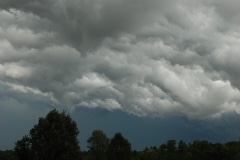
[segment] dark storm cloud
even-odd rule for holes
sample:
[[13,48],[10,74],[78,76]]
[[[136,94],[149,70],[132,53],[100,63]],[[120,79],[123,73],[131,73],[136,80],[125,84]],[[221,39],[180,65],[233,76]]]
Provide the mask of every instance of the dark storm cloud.
[[[53,34],[57,36],[54,40],[57,41],[54,43],[63,43],[74,46],[75,48],[79,49],[80,45],[82,42],[82,37],[81,24],[78,24],[77,19],[74,19],[75,15],[74,11],[71,6],[67,8],[63,2],[54,0],[50,1],[46,0],[42,1],[31,1],[27,0],[19,1],[11,0],[13,1],[3,1],[0,5],[2,9],[6,9],[11,11],[15,16],[17,22],[19,17],[21,19],[23,18],[18,11],[22,11],[23,12],[32,14],[40,18],[41,21],[49,21],[52,23],[43,23],[36,21],[37,24],[38,22],[38,26],[32,26],[30,25],[31,28],[30,29],[34,31],[41,31],[44,29],[48,32]],[[79,16],[81,17],[81,12]],[[24,26],[27,27],[29,26]]]
[[101,44],[102,40],[107,37],[116,37],[125,32],[136,32],[140,28],[153,19],[157,19],[155,12],[158,13],[168,9],[172,5],[170,1],[162,0],[164,1],[152,0],[146,2],[142,0],[123,0],[119,1],[103,0],[69,0],[71,1],[63,0],[33,0],[35,1],[27,0],[13,0],[9,1],[4,1],[0,2],[1,9],[11,10],[18,18],[18,10],[38,16],[41,18],[51,22],[51,24],[39,24],[39,26],[33,26],[32,30],[42,30],[39,28],[43,28],[60,36],[58,40],[57,38],[54,40],[60,41],[65,44],[71,45],[77,49],[84,51],[91,50]]
[[240,100],[239,63],[238,64],[240,36],[238,18],[239,12],[238,8],[231,4],[238,3],[233,0],[227,4],[223,1],[213,0],[209,2],[184,0],[180,2],[163,0],[127,0],[33,0],[2,0],[0,4],[0,38],[0,79],[2,84],[21,92],[38,96],[49,97],[53,103],[71,108],[86,106],[91,108],[100,107],[110,110],[119,109],[139,116],[158,116],[181,115],[197,119],[213,117],[217,117],[226,112],[240,112],[239,105]]

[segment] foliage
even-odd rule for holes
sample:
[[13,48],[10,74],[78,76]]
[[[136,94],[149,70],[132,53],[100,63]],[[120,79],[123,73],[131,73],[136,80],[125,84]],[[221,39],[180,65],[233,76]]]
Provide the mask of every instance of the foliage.
[[0,151],[0,160],[17,160],[17,158],[14,152],[15,151],[9,150],[5,150],[7,151]]
[[87,139],[89,151],[90,152],[93,159],[96,160],[105,160],[107,157],[107,152],[108,148],[109,140],[105,134],[104,135],[103,131],[99,130],[95,130],[94,132],[93,130],[91,137],[89,137],[88,141]]
[[111,140],[109,146],[108,152],[108,156],[109,160],[130,160],[131,158],[131,145],[127,139],[123,137],[121,133],[116,133],[112,139]]
[[64,112],[59,113],[57,110],[51,110],[45,118],[40,118],[38,124],[33,127],[30,131],[30,136],[24,136],[21,140],[16,142],[15,151],[18,156],[20,160],[29,160],[27,159],[36,160],[67,160],[71,159],[72,160],[76,160],[80,158],[80,150],[77,139],[79,132],[75,122]]
[[168,140],[167,143],[167,145],[166,146],[168,151],[171,152],[175,151],[176,149],[176,142],[173,138],[172,140]]
[[22,138],[22,140],[17,141],[16,144],[15,149],[14,147],[15,152],[17,155],[19,159],[20,160],[30,160],[32,159],[31,148],[31,142],[30,138],[26,135]]
[[223,144],[218,143],[214,144],[204,140],[202,141],[193,141],[192,143],[188,144],[187,144],[183,141],[182,140],[178,142],[178,146],[176,147],[175,145],[175,150],[173,150],[174,142],[173,140],[169,140],[166,144],[161,144],[159,148],[155,149],[157,147],[153,147],[147,148],[143,151],[142,152],[138,152],[138,159],[145,160],[150,160],[148,159],[155,160],[163,159],[166,160],[200,160],[204,159],[213,160],[239,160],[240,154],[240,142],[230,142],[223,145]]
[[0,151],[0,160],[70,160],[76,160],[80,159],[85,160],[177,160],[200,160],[204,159],[213,160],[240,160],[240,141],[230,142],[224,144],[216,143],[212,143],[205,140],[196,140],[191,143],[187,144],[181,139],[178,143],[173,139],[169,140],[164,144],[162,144],[158,147],[154,146],[150,147],[146,147],[143,151],[131,151],[131,143],[120,133],[116,133],[111,140],[100,130],[94,130],[91,136],[87,139],[89,151],[81,152],[81,157],[80,156],[80,148],[78,144],[77,137],[79,133],[76,123],[64,112],[59,113],[58,111],[52,109],[45,118],[39,118],[38,124],[36,125],[30,130],[29,135],[25,135],[21,140],[17,141],[14,150]]

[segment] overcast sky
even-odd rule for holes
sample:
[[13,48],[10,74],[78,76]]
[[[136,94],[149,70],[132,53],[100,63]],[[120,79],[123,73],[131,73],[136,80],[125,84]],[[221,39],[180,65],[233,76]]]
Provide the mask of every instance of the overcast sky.
[[[136,138],[136,134],[132,128],[136,127],[135,131],[148,130],[145,134],[151,137],[148,142],[145,138],[143,145],[150,145],[156,143],[153,139],[166,140],[169,136],[189,140],[201,138],[222,142],[235,139],[240,135],[240,126],[235,125],[239,122],[240,105],[240,2],[236,0],[142,0],[0,0],[0,7],[0,149],[11,148],[16,140],[22,137],[37,122],[38,117],[45,116],[49,110],[55,108],[68,110],[77,122],[82,135],[80,143],[85,144],[86,139],[93,129],[104,129],[110,136],[119,131],[124,132],[128,138],[134,142],[133,146],[139,149],[138,143],[142,137]],[[114,122],[110,125],[105,125],[109,121]],[[128,122],[136,122],[134,125]]]

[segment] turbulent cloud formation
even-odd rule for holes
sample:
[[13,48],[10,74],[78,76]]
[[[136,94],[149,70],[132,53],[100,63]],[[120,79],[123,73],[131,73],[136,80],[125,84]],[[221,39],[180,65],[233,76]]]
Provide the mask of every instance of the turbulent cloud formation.
[[205,1],[189,0],[178,2],[171,0],[53,0],[1,0],[0,5],[0,89],[1,95],[18,101],[17,93],[33,96],[55,105],[68,106],[71,110],[76,107],[105,108],[109,110],[119,109],[140,116],[158,116],[183,115],[192,118],[199,119],[219,116],[224,113],[233,112],[240,113],[240,65],[239,61],[240,41],[239,19],[240,15],[239,2],[235,0],[228,1],[218,0]]

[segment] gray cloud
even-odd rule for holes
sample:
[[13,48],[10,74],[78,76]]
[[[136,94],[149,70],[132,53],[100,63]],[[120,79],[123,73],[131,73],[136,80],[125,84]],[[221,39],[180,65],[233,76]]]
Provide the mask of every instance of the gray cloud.
[[[215,117],[228,112],[235,112],[240,113],[240,90],[238,54],[239,50],[239,24],[235,21],[240,13],[234,5],[225,5],[225,2],[213,0],[210,4],[202,1],[192,1],[186,0],[181,2],[152,0],[148,1],[138,0],[125,1],[93,0],[86,1],[68,0],[57,1],[37,0],[33,1],[25,0],[2,0],[0,4],[0,49],[0,81],[2,86],[7,86],[17,93],[29,94],[35,97],[39,96],[51,100],[53,104],[67,106],[72,109],[76,107],[101,107],[110,110],[119,109],[139,116],[158,116],[181,115],[197,119]],[[17,99],[17,95],[12,92],[6,97],[12,97]]]

